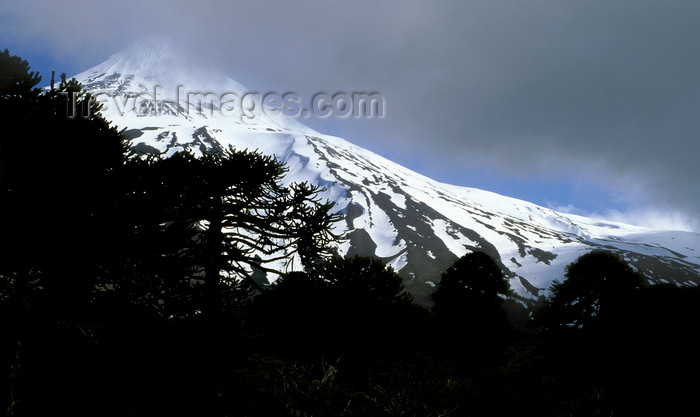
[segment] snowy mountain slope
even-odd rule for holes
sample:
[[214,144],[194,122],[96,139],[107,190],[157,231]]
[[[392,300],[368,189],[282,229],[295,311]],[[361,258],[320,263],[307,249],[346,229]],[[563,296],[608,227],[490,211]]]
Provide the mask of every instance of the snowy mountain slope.
[[[158,40],[149,40],[131,46],[99,65],[75,77],[104,104],[103,114],[120,127],[126,127],[135,149],[141,152],[171,154],[178,151],[209,152],[232,146],[239,149],[259,150],[283,160],[290,169],[286,181],[308,181],[325,187],[324,197],[336,202],[336,208],[345,214],[345,224],[341,225],[349,239],[339,247],[341,253],[378,256],[391,265],[405,278],[406,286],[420,303],[429,304],[431,293],[442,272],[455,260],[469,251],[484,250],[500,262],[520,302],[525,305],[543,295],[553,279],[562,279],[567,264],[592,249],[603,248],[619,253],[652,282],[672,281],[685,285],[700,285],[700,235],[696,233],[654,230],[561,213],[523,201],[476,189],[439,183],[342,139],[318,133],[289,117],[265,114],[259,107],[244,114],[224,114],[224,96],[231,92],[240,97],[247,92],[244,87],[222,74],[199,67],[172,45]],[[192,103],[185,99],[188,92],[211,93],[214,100]]]

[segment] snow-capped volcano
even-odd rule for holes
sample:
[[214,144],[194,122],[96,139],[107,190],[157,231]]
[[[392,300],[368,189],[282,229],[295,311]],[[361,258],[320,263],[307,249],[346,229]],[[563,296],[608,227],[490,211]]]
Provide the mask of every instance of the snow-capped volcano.
[[166,41],[149,40],[135,44],[99,65],[75,76],[83,86],[105,104],[103,114],[121,128],[126,127],[134,148],[142,152],[168,154],[183,150],[209,152],[232,146],[238,149],[257,149],[266,154],[274,155],[289,166],[287,181],[307,181],[325,187],[322,197],[332,200],[345,216],[343,227],[349,239],[339,247],[341,253],[377,256],[390,264],[404,277],[406,286],[420,303],[430,304],[430,296],[443,271],[459,257],[472,250],[485,250],[501,264],[520,303],[525,305],[541,296],[554,279],[562,279],[567,265],[583,254],[595,248],[607,249],[620,254],[652,282],[674,281],[683,285],[700,285],[700,235],[696,233],[654,230],[561,213],[523,201],[476,189],[443,184],[421,175],[340,138],[321,134],[282,114],[266,114],[258,101],[247,106],[243,99],[247,90],[237,82],[211,69],[199,67]]

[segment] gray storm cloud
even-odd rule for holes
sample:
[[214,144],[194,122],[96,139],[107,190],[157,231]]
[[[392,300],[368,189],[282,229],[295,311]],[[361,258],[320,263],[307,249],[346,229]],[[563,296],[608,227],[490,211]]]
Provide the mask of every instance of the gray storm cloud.
[[341,134],[357,144],[379,151],[401,149],[398,154],[421,155],[425,174],[487,165],[513,176],[560,177],[597,184],[630,207],[630,217],[667,216],[700,231],[699,141],[700,127],[700,3],[688,1],[533,1],[397,2],[187,1],[59,2],[35,0],[0,4],[0,40],[9,47],[44,48],[76,73],[98,63],[137,38],[154,35],[167,36],[197,51],[205,59],[248,87],[282,92],[292,90],[306,97],[318,91],[379,91],[387,101],[387,117],[381,121],[312,120],[307,123],[319,130]]

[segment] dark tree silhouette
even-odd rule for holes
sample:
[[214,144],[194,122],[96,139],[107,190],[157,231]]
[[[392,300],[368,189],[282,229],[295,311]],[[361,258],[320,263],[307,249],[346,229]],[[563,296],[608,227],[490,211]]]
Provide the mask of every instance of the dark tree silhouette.
[[629,308],[634,297],[642,287],[642,277],[630,268],[618,255],[605,251],[593,251],[580,257],[568,266],[564,281],[554,281],[550,289],[551,294],[542,310],[538,315],[538,321],[550,328],[586,328],[599,324],[611,324]]
[[377,258],[355,256],[348,258],[336,256],[323,263],[313,270],[313,274],[320,280],[324,281],[340,295],[346,298],[363,304],[370,303],[375,305],[380,304],[393,304],[408,303],[412,301],[412,296],[404,290],[403,280],[393,269]]
[[[269,272],[280,273],[296,259],[298,267],[309,265],[333,254],[332,244],[340,238],[331,230],[341,214],[331,213],[333,203],[321,201],[318,196],[319,188],[305,183],[281,184],[287,167],[273,158],[259,153],[229,149],[218,153],[205,154],[199,157],[183,152],[165,158],[155,157],[134,161],[127,166],[128,176],[138,183],[138,192],[132,194],[126,204],[132,222],[137,225],[134,244],[138,251],[130,253],[136,260],[133,265],[144,262],[131,272],[145,280],[152,279],[163,289],[155,294],[172,294],[169,304],[157,297],[152,299],[168,315],[191,315],[198,310],[214,314],[221,309],[225,293],[235,289],[239,295],[249,294],[251,289],[259,286],[260,277],[252,278]],[[167,309],[176,304],[189,305],[189,311],[172,312]],[[174,297],[189,293],[193,298],[184,298],[181,303],[173,303]]]
[[110,256],[110,242],[101,237],[109,234],[111,222],[114,217],[114,174],[125,162],[126,141],[119,131],[99,115],[99,107],[89,95],[81,92],[78,81],[63,79],[58,88],[44,91],[35,87],[42,78],[30,71],[27,63],[5,50],[0,56],[0,224],[1,247],[0,276],[13,282],[13,289],[20,292],[41,288],[57,311],[76,311],[83,307],[95,282],[94,278],[105,274],[103,261]]
[[396,335],[401,324],[397,323],[399,314],[405,313],[413,298],[404,290],[402,278],[380,260],[367,257],[342,258],[337,256],[318,264],[308,271],[285,274],[274,283],[269,290],[256,299],[252,312],[254,320],[277,333],[294,340],[296,344],[309,345],[319,347],[329,346],[344,349],[351,349],[369,340],[375,341],[367,345],[377,347],[377,339],[388,339],[390,335]]
[[509,291],[509,285],[501,270],[493,259],[484,252],[473,252],[465,255],[459,259],[443,273],[437,289],[433,294],[434,305],[432,310],[444,321],[464,328],[469,331],[481,334],[485,333],[497,335],[510,327],[506,314],[502,306],[505,297]]
[[9,381],[8,397],[1,399],[9,414],[36,415],[46,413],[61,401],[59,392],[68,393],[57,382],[56,375],[65,375],[65,384],[74,387],[79,385],[80,371],[70,365],[82,354],[76,347],[92,339],[90,307],[99,284],[110,272],[116,240],[109,239],[116,217],[115,174],[125,163],[127,146],[124,136],[99,115],[99,107],[89,95],[81,92],[78,81],[63,78],[58,88],[43,90],[36,87],[41,79],[26,62],[5,50],[0,55],[0,284],[0,327],[3,357],[3,369],[10,369]]

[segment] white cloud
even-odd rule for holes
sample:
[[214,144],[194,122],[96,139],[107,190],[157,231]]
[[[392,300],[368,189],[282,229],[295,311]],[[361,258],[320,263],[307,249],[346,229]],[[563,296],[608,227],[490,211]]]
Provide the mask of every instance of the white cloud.
[[697,220],[683,213],[670,210],[661,210],[653,208],[649,209],[634,209],[627,211],[611,210],[602,215],[598,215],[594,216],[606,220],[630,224],[657,229],[666,230],[676,230],[694,232],[700,231],[700,225]]

